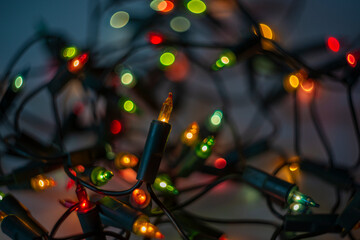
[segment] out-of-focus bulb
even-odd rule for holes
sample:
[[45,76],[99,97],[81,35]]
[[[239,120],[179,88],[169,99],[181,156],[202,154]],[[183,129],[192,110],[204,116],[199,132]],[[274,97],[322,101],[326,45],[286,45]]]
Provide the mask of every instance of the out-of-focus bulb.
[[126,152],[121,152],[116,155],[114,162],[115,167],[118,169],[122,169],[131,168],[135,167],[138,163],[139,162],[138,158],[134,155],[130,153]]
[[149,220],[145,215],[142,215],[134,222],[133,227],[133,231],[135,234],[150,238],[163,239],[164,239],[164,236],[155,225],[151,224]]
[[110,171],[109,171],[102,167],[97,167],[93,168],[90,175],[90,179],[93,184],[99,186],[105,185],[113,176],[113,173]]
[[89,57],[88,53],[84,53],[76,57],[69,61],[68,62],[68,70],[72,73],[76,73],[80,71],[84,66],[87,62]]
[[12,84],[12,88],[13,92],[17,92],[21,90],[22,90],[22,89],[24,85],[24,80],[22,76],[20,75],[18,75],[14,80]]
[[199,133],[199,126],[197,122],[193,122],[188,126],[181,136],[181,142],[188,146],[192,146],[197,142]]
[[134,190],[130,196],[130,203],[133,207],[142,209],[148,206],[150,202],[151,199],[149,194],[143,190],[138,188]]
[[215,144],[215,140],[213,136],[210,136],[206,138],[200,143],[195,147],[195,152],[197,156],[204,159],[209,157],[211,155],[212,149],[212,148]]
[[216,110],[209,118],[206,124],[207,129],[211,132],[215,132],[220,128],[222,124],[223,114],[221,110]]
[[53,179],[41,174],[40,174],[36,176],[32,178],[31,177],[30,183],[32,188],[36,191],[42,191],[47,189],[50,188],[54,187],[56,184],[56,183]]
[[236,62],[236,56],[232,51],[228,50],[226,50],[221,54],[215,63],[214,65],[213,63],[212,69],[216,71],[226,66],[231,66],[235,64]]
[[76,47],[72,46],[71,47],[67,47],[62,51],[62,55],[64,58],[69,60],[73,58],[77,55],[79,51]]
[[156,178],[153,185],[156,190],[166,193],[174,195],[176,195],[179,193],[178,191],[173,184],[170,178],[167,174],[159,174]]

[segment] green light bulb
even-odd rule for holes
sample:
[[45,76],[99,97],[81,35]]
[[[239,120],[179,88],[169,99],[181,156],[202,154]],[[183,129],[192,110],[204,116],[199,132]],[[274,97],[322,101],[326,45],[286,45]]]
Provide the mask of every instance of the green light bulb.
[[153,185],[156,190],[169,194],[175,195],[179,193],[178,191],[173,184],[170,178],[167,174],[159,174],[156,178]]
[[204,159],[208,158],[211,154],[212,150],[213,145],[214,147],[215,141],[213,136],[210,136],[206,138],[200,143],[195,147],[195,152],[198,157]]
[[110,144],[106,143],[105,146],[106,156],[108,160],[114,160],[115,158],[115,154],[112,149],[112,146]]
[[130,99],[125,97],[123,97],[119,100],[118,105],[122,110],[123,110],[129,113],[135,113],[137,109],[137,107],[135,103]]
[[298,203],[304,205],[306,207],[319,207],[319,203],[318,205],[313,199],[306,195],[298,191],[294,191],[291,193],[291,197],[289,199],[290,204],[292,202]]
[[236,60],[236,56],[232,51],[228,50],[224,52],[223,52],[216,61],[214,65],[213,63],[212,69],[216,71],[226,66],[231,66],[235,64]]
[[136,80],[134,75],[129,69],[125,69],[121,71],[121,75],[120,78],[122,84],[127,87],[130,88],[134,87],[136,84]]
[[64,58],[69,60],[75,57],[78,53],[79,52],[77,48],[73,46],[69,47],[67,47],[63,50],[62,54]]
[[290,212],[293,214],[297,215],[298,214],[302,214],[304,213],[309,209],[303,205],[299,203],[294,203],[296,202],[292,203],[289,207]]
[[204,12],[206,9],[206,5],[203,1],[199,0],[192,0],[187,3],[187,7],[189,11],[196,14],[200,14]]
[[91,171],[90,178],[91,182],[95,185],[100,186],[104,185],[113,177],[113,173],[110,171],[109,171],[102,167],[96,167]]
[[206,123],[206,128],[211,132],[215,132],[221,127],[223,118],[223,114],[221,110],[215,110],[213,114],[209,116],[208,121]]
[[168,66],[172,65],[175,61],[175,55],[173,53],[169,52],[164,52],[160,57],[160,63],[164,66]]
[[21,90],[24,84],[24,81],[22,76],[20,75],[18,76],[14,79],[14,80],[12,84],[12,90],[15,92],[17,92]]
[[4,199],[3,198],[7,195],[6,194],[0,191],[0,201]]

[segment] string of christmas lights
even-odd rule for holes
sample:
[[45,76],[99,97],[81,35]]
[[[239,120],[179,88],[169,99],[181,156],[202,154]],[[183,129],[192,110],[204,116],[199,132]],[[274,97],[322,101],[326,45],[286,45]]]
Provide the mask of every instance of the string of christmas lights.
[[[360,165],[360,128],[353,95],[360,73],[360,53],[355,44],[347,44],[332,36],[324,42],[311,44],[290,52],[277,41],[276,34],[270,26],[261,22],[239,1],[222,1],[233,22],[244,25],[241,31],[218,19],[209,8],[212,2],[200,0],[153,0],[145,3],[140,1],[149,13],[139,17],[131,12],[123,1],[97,1],[90,12],[87,46],[75,46],[66,36],[47,30],[41,30],[23,44],[12,58],[0,80],[0,93],[1,155],[27,160],[26,164],[8,172],[1,168],[0,183],[8,189],[7,193],[0,192],[0,223],[2,232],[12,239],[31,240],[72,240],[76,239],[97,240],[112,238],[125,240],[139,236],[144,239],[163,239],[168,237],[161,229],[162,224],[171,224],[181,238],[186,240],[239,239],[222,230],[221,225],[251,225],[274,228],[273,233],[268,239],[301,239],[332,233],[355,240],[354,234],[360,226],[360,193],[356,175]],[[356,139],[357,157],[352,166],[345,166],[337,162],[327,132],[319,116],[318,101],[319,90],[326,89],[329,82],[341,84],[346,95],[351,122]],[[274,215],[274,220],[246,217],[237,219],[232,216],[208,217],[187,209],[224,182],[248,186],[262,194],[270,212]],[[11,192],[28,189],[39,192],[58,187],[53,175],[54,171],[64,172],[66,183],[63,190],[75,193],[73,199],[65,199],[59,195],[59,206],[66,209],[51,229],[46,229]],[[235,77],[237,66],[244,66],[249,97],[256,107],[254,116],[248,127],[242,132],[237,125],[233,112],[238,106],[227,88],[228,75]],[[51,55],[53,74],[37,88],[30,88],[33,68],[29,67],[16,72],[14,67],[27,50],[40,41]],[[35,104],[31,101],[44,91],[48,92],[54,125],[51,140],[45,143],[29,132],[27,121],[43,121],[26,112],[26,107]],[[322,203],[311,196],[311,192],[302,192],[298,179],[300,174],[308,174],[325,182],[335,188],[335,204],[324,213],[315,213]],[[323,162],[306,155],[302,145],[302,109],[308,107],[314,128],[324,150]],[[273,111],[283,99],[292,100],[293,138],[287,139],[293,149],[286,149],[274,143],[282,127]],[[100,22],[115,8],[119,9],[107,19],[114,31],[132,24],[134,29],[129,36],[129,41],[99,46]],[[67,144],[73,133],[82,134],[93,133],[97,140],[90,146],[69,151]],[[275,168],[264,170],[251,164],[251,159],[267,153],[278,155],[281,163]],[[75,212],[82,230],[80,234],[56,237],[61,225]],[[200,75],[213,85],[217,95],[208,100],[208,88],[185,84],[191,74]],[[194,91],[199,105],[190,122],[183,122],[181,110],[195,107],[187,105],[188,91]],[[302,59],[302,53],[326,54],[327,58],[320,66],[313,66]],[[70,96],[63,97],[73,83],[86,94],[76,101]],[[270,87],[261,86],[259,78],[261,71],[267,72]],[[258,137],[263,121],[268,122],[270,133]],[[139,135],[146,140],[141,147],[134,139]],[[138,123],[150,125],[147,135]],[[206,112],[207,118],[197,119],[197,114]],[[198,182],[194,182],[194,174],[205,178]],[[280,172],[287,172],[289,179],[279,176]],[[69,112],[64,110],[68,102],[72,102]],[[301,98],[307,98],[308,106],[301,103]],[[115,181],[120,181],[129,187],[119,186]],[[225,33],[232,41],[220,38]],[[345,200],[347,206],[339,208]],[[213,111],[205,112],[210,105]],[[343,193],[351,196],[346,200]]]

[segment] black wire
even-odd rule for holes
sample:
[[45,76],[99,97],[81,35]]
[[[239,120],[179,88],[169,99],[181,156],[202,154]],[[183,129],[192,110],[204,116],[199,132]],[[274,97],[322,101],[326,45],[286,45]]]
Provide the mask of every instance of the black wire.
[[195,215],[192,215],[195,217],[200,220],[207,222],[222,224],[248,224],[267,225],[272,226],[277,228],[280,226],[274,222],[266,220],[258,219],[222,219],[212,218]]
[[352,90],[351,85],[348,85],[346,89],[347,91],[347,96],[348,104],[350,109],[351,117],[352,121],[356,136],[357,141],[358,153],[357,160],[355,164],[352,168],[358,168],[360,165],[360,130],[357,117],[355,110],[355,109],[352,96]]
[[296,237],[289,239],[292,240],[296,240],[308,238],[321,235],[328,233],[330,233],[328,232],[332,230],[330,229],[326,229],[324,230],[313,232],[297,235]]
[[8,64],[5,68],[7,70],[3,77],[1,78],[0,83],[4,82],[8,78],[17,62],[18,62],[23,54],[34,44],[40,40],[48,38],[57,38],[53,36],[45,36],[39,35],[35,35],[31,37],[26,41],[23,44],[14,55],[11,59]]
[[[197,194],[180,204],[170,209],[171,211],[180,209],[185,207],[191,204],[203,196],[208,192],[219,184],[225,181],[232,179],[240,178],[238,174],[233,174],[222,177],[220,177],[215,180],[210,184],[206,186],[206,188]],[[162,210],[158,212],[152,212],[151,216],[155,216],[163,214]]]
[[312,99],[310,105],[310,114],[315,128],[323,146],[325,150],[327,155],[330,168],[334,167],[334,159],[332,150],[328,139],[326,136],[325,132],[322,127],[319,117],[317,113],[318,113],[316,106],[317,88],[319,84],[315,82],[314,85],[313,94]]
[[248,9],[242,4],[240,0],[236,0],[235,2],[240,11],[241,11],[250,22],[256,30],[257,33],[260,33],[257,35],[261,36],[261,32],[260,29],[259,24],[255,18],[254,18],[252,14],[250,14]]
[[45,88],[46,88],[48,84],[47,83],[42,85],[36,89],[24,98],[22,102],[20,104],[15,114],[14,123],[14,127],[16,132],[18,133],[20,132],[19,125],[20,115],[23,109],[27,103],[41,91]]
[[240,162],[240,172],[245,167],[246,161],[242,153],[242,147],[240,135],[237,128],[235,123],[231,117],[230,118],[230,114],[228,110],[229,108],[230,102],[227,91],[225,87],[223,79],[221,79],[219,75],[215,73],[211,74],[207,71],[211,70],[207,68],[204,64],[191,54],[187,51],[187,55],[191,61],[192,61],[197,65],[204,71],[204,73],[208,74],[212,81],[217,91],[222,103],[222,107],[221,108],[223,112],[224,117],[230,128],[231,132],[238,154]]
[[266,202],[269,209],[274,216],[282,220],[284,220],[285,217],[281,214],[275,209],[271,200],[269,196],[266,196]]
[[92,232],[75,235],[67,237],[59,238],[50,238],[50,240],[79,240],[90,237],[95,236],[101,235],[102,236],[111,236],[121,240],[127,240],[123,236],[118,234],[114,232],[106,231],[102,231],[104,232]]
[[55,224],[51,231],[49,237],[50,235],[50,239],[53,238],[60,226],[66,219],[70,214],[78,208],[79,204],[78,202],[77,204],[75,204],[65,211],[65,212],[58,220]]
[[280,235],[283,230],[283,226],[279,226],[274,232],[271,237],[271,240],[276,240],[276,238]]
[[336,188],[335,192],[336,198],[335,202],[331,210],[331,213],[335,213],[339,207],[341,203],[341,192],[340,188]]
[[352,233],[350,231],[348,234],[349,239],[352,240],[356,240]]
[[67,157],[64,161],[64,170],[67,175],[73,180],[76,182],[78,182],[82,185],[90,190],[95,192],[99,194],[111,196],[120,196],[127,195],[132,193],[134,189],[138,188],[144,183],[140,180],[136,183],[130,188],[126,190],[121,191],[117,191],[105,190],[98,188],[93,185],[88,183],[77,177],[72,174],[70,170],[71,168],[71,157],[69,153],[67,153]]
[[[282,220],[284,220],[284,216],[280,213],[274,208],[273,203],[271,200],[270,196],[266,196],[266,202],[269,209],[273,215]],[[274,175],[275,177],[277,173],[284,167],[288,165],[288,164],[289,163],[285,162],[281,164],[272,172],[273,177]]]
[[180,235],[184,240],[190,240],[181,227],[173,215],[157,197],[152,188],[151,184],[149,183],[146,184],[147,188],[147,189],[150,194],[152,199],[162,210],[167,216],[170,220]]
[[66,151],[65,150],[64,141],[64,136],[62,128],[61,121],[57,105],[55,96],[52,96],[51,99],[52,104],[53,108],[53,112],[55,120],[56,125],[58,129],[59,135],[59,145],[62,152]]
[[294,118],[294,150],[297,156],[300,156],[300,115],[299,111],[300,111],[298,104],[297,96],[297,92],[295,90],[293,94],[293,98]]
[[[55,160],[59,160],[60,163],[62,163],[62,159],[66,158],[66,154],[54,156],[40,156],[32,153],[26,152],[18,147],[12,146],[7,140],[7,138],[3,138],[0,134],[0,141],[1,141],[5,144],[7,148],[19,155],[25,158],[26,158],[37,161],[44,162],[51,162],[53,163],[57,161]],[[10,152],[6,154],[14,154]]]

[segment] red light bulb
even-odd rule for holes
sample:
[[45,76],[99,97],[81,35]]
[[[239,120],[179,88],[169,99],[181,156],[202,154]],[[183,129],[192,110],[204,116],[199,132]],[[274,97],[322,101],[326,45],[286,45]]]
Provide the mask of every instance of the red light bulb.
[[76,73],[80,71],[86,63],[88,60],[88,53],[84,53],[74,58],[68,62],[68,70],[72,73]]
[[91,210],[94,205],[88,200],[88,196],[85,189],[81,184],[77,184],[76,193],[77,197],[79,201],[79,207],[77,211],[79,212],[83,212],[84,213],[90,210]]
[[164,13],[171,12],[169,11],[173,10],[174,6],[174,3],[171,1],[161,1],[158,5],[157,7],[160,12]]
[[138,188],[134,190],[130,196],[130,202],[133,207],[142,209],[149,205],[151,199],[148,193],[141,189]]
[[221,235],[219,238],[219,240],[228,240],[227,236],[225,235]]
[[355,54],[349,53],[348,53],[346,57],[347,61],[350,66],[354,68],[357,64],[357,60],[354,55]]
[[113,120],[110,125],[110,129],[111,133],[115,135],[119,133],[120,133],[121,129],[122,129],[122,125],[121,125],[120,121],[116,120]]
[[164,40],[164,38],[162,34],[154,32],[150,32],[148,35],[148,39],[150,43],[156,45],[161,44]]
[[340,48],[340,44],[338,40],[334,37],[329,37],[327,41],[327,45],[330,50],[334,52],[338,52]]
[[215,160],[214,165],[217,169],[222,169],[226,167],[227,163],[227,161],[223,158],[219,158]]

